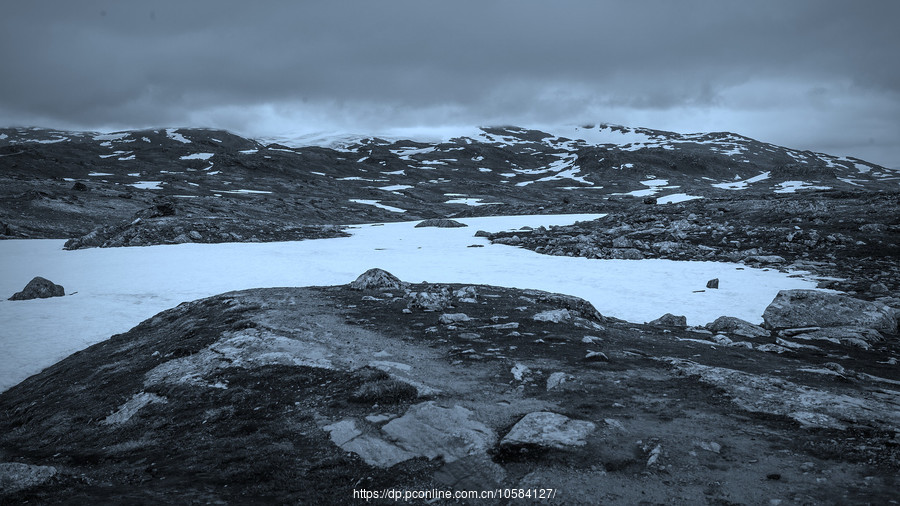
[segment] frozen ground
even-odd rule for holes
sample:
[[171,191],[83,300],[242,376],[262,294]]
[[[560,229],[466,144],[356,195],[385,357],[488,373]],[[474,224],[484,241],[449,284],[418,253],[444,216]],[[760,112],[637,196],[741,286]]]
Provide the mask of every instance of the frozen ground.
[[[408,281],[485,284],[546,290],[579,296],[590,300],[602,314],[637,322],[647,322],[667,312],[686,315],[689,324],[704,324],[724,314],[760,323],[763,310],[781,288],[815,288],[815,283],[782,273],[725,263],[654,260],[600,260],[542,255],[520,248],[490,244],[486,239],[472,237],[476,230],[496,231],[571,223],[601,215],[559,215],[469,218],[457,220],[470,225],[465,228],[414,228],[416,222],[358,225],[351,230],[352,237],[277,243],[190,244],[63,251],[61,240],[0,240],[0,370],[0,392],[72,353],[129,328],[159,312],[184,302],[228,291],[256,287],[346,284],[371,267],[381,267]],[[35,276],[42,276],[66,287],[67,297],[27,301],[5,301]],[[719,290],[704,290],[710,278],[720,278]]]

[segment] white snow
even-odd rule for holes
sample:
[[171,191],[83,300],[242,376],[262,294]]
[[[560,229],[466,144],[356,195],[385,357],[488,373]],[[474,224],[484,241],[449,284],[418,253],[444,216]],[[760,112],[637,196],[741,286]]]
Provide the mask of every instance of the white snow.
[[4,133],[2,134],[0,134],[0,140],[4,140],[8,138],[8,135]]
[[693,196],[682,193],[677,193],[664,196],[657,198],[657,204],[662,204],[677,203],[704,198],[701,196]]
[[108,173],[96,172],[91,172],[87,175],[90,176],[97,177],[108,176],[112,176],[113,174]]
[[166,129],[166,133],[169,138],[186,144],[192,142],[186,138],[181,134],[174,129]]
[[407,212],[403,209],[402,209],[382,204],[377,200],[350,199],[349,200],[350,202],[367,205],[370,205],[393,212],[400,213]]
[[141,189],[162,189],[163,181],[139,181],[131,184],[128,185]]
[[92,140],[99,141],[113,141],[120,140],[130,135],[129,132],[120,132],[116,133],[112,133],[100,134],[94,136]]
[[[418,221],[354,226],[351,237],[275,243],[190,244],[63,251],[63,240],[0,240],[0,292],[6,297],[20,290],[37,274],[64,286],[69,296],[27,301],[0,301],[0,390],[4,390],[70,354],[137,325],[141,321],[182,302],[234,290],[258,287],[346,284],[371,267],[384,268],[404,280],[446,283],[479,283],[545,290],[585,297],[603,314],[636,322],[651,321],[666,312],[685,315],[691,325],[707,323],[724,314],[759,323],[763,311],[780,289],[814,288],[816,283],[772,270],[767,271],[725,263],[654,260],[602,260],[543,255],[525,249],[492,244],[484,238],[473,238],[473,230],[495,231],[566,224],[603,215],[546,215],[456,219],[470,226],[458,229],[414,228]],[[694,293],[712,278],[720,278],[720,289]],[[472,243],[483,244],[483,248],[466,248]]]
[[799,190],[826,190],[831,189],[831,187],[825,186],[816,186],[811,183],[803,181],[785,181],[778,184],[778,188],[773,191],[776,193],[794,193]]
[[239,151],[239,153],[244,154],[254,154],[258,152],[258,149],[250,149],[246,150],[243,150]]
[[414,186],[408,185],[392,185],[390,186],[378,187],[378,189],[392,192],[396,192],[402,190],[413,188],[414,188]]
[[256,190],[248,189],[240,189],[236,190],[211,190],[216,191],[224,193],[237,194],[271,194],[271,191]]
[[133,153],[132,155],[120,158],[117,159],[120,161],[126,161],[135,160],[135,156]]
[[207,160],[213,156],[214,156],[214,153],[197,153],[193,154],[187,155],[179,157],[182,160]]
[[722,189],[735,190],[742,190],[747,188],[749,184],[761,181],[769,178],[771,172],[763,172],[763,173],[745,180],[740,180],[740,176],[736,176],[736,181],[712,184],[711,186]]
[[462,197],[448,200],[444,203],[451,204],[462,204],[470,206],[496,205],[504,203],[498,202],[482,202],[483,199],[479,198],[474,198]]

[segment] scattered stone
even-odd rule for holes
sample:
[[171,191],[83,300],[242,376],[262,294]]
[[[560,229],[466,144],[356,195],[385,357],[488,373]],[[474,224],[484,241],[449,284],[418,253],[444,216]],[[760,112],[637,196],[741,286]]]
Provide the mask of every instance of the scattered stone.
[[714,341],[719,344],[724,345],[732,345],[733,341],[731,339],[724,335],[720,334],[715,334],[710,338]]
[[56,297],[65,295],[64,287],[56,284],[42,277],[35,277],[28,283],[22,291],[16,293],[8,299],[12,301]]
[[718,277],[713,279],[709,280],[706,285],[707,288],[712,289],[718,289],[719,287],[719,281]]
[[667,327],[671,327],[686,328],[687,326],[686,316],[677,316],[670,313],[667,313],[662,316],[648,323],[648,325]]
[[701,449],[712,452],[718,454],[721,450],[721,445],[716,442],[711,442],[702,441],[698,445]]
[[706,329],[715,333],[727,333],[743,337],[752,338],[768,337],[770,332],[759,326],[738,318],[727,316],[722,316],[705,326]]
[[439,319],[440,323],[449,325],[458,323],[471,321],[470,317],[464,313],[448,313],[446,314],[442,314]]
[[195,242],[202,241],[203,237],[201,233],[195,230],[191,230],[188,234],[191,240]]
[[374,268],[366,271],[350,284],[350,288],[357,290],[401,290],[405,284],[395,276],[388,272],[378,268]]
[[0,463],[0,493],[7,494],[11,494],[32,487],[44,484],[57,474],[56,468],[51,466],[41,466],[22,463]]
[[546,387],[548,391],[552,390],[566,382],[567,380],[575,378],[573,376],[566,373],[560,372],[555,372],[550,375],[547,380]]
[[853,326],[869,328],[893,334],[897,329],[897,319],[893,310],[886,305],[876,302],[868,302],[845,295],[811,290],[796,289],[780,291],[773,301],[763,312],[764,326],[770,329],[779,329],[816,326],[824,327]]
[[572,316],[569,310],[565,309],[558,309],[554,310],[549,310],[538,313],[532,317],[536,321],[542,321],[546,322],[559,323],[570,320]]
[[608,356],[602,352],[598,351],[588,351],[585,357],[585,360],[595,362],[603,361],[604,362],[608,362],[609,360]]
[[467,227],[467,225],[451,219],[428,219],[419,223],[414,227],[418,228],[427,227],[450,228],[454,228]]
[[522,381],[525,375],[530,372],[530,369],[526,366],[522,364],[516,363],[511,369],[510,371],[516,381]]
[[442,311],[450,307],[452,302],[449,291],[446,290],[437,292],[413,292],[409,294],[410,299],[407,306],[412,309],[421,309],[427,311]]
[[563,415],[551,412],[534,412],[526,415],[517,423],[513,427],[500,443],[501,450],[525,450],[532,448],[565,450],[586,445],[585,438],[597,428],[593,422],[571,419]]
[[490,233],[483,230],[478,230],[474,235],[474,237],[486,238],[490,238],[491,234]]

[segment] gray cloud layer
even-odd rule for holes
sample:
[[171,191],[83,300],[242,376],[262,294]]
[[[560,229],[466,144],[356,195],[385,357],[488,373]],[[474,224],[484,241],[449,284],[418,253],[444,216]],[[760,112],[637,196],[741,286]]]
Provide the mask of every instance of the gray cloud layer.
[[896,22],[900,17],[900,3],[877,1],[647,1],[629,2],[497,0],[428,2],[423,0],[262,2],[230,1],[34,1],[9,4],[0,23],[0,44],[6,48],[0,85],[0,114],[10,122],[95,129],[169,125],[218,126],[249,134],[293,130],[367,130],[440,124],[539,124],[607,121],[684,131],[730,130],[781,144],[866,157],[887,165],[900,166],[900,67],[894,63],[900,44]]

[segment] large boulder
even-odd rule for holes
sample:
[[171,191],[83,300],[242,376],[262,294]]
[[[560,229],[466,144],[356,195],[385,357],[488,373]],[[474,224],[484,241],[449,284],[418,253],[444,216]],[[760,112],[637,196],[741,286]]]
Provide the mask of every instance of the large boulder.
[[34,278],[27,284],[23,290],[14,294],[14,295],[8,299],[13,301],[20,300],[27,300],[39,298],[47,298],[61,296],[65,296],[64,287],[56,284],[40,276]]
[[398,290],[403,288],[404,284],[400,279],[388,272],[378,268],[373,268],[360,275],[357,279],[350,284],[350,288],[357,290]]
[[706,325],[705,328],[710,331],[716,333],[725,333],[750,338],[768,337],[770,332],[759,326],[735,317],[725,316],[721,316],[714,321]]
[[0,495],[4,494],[10,494],[35,486],[41,485],[53,478],[57,473],[56,468],[51,466],[43,466],[14,462],[4,462],[0,464]]
[[769,329],[780,329],[810,327],[824,327],[853,326],[873,329],[888,333],[895,333],[897,329],[897,315],[893,309],[879,302],[868,302],[845,295],[814,290],[795,289],[780,291],[773,301],[763,312],[764,326]]

